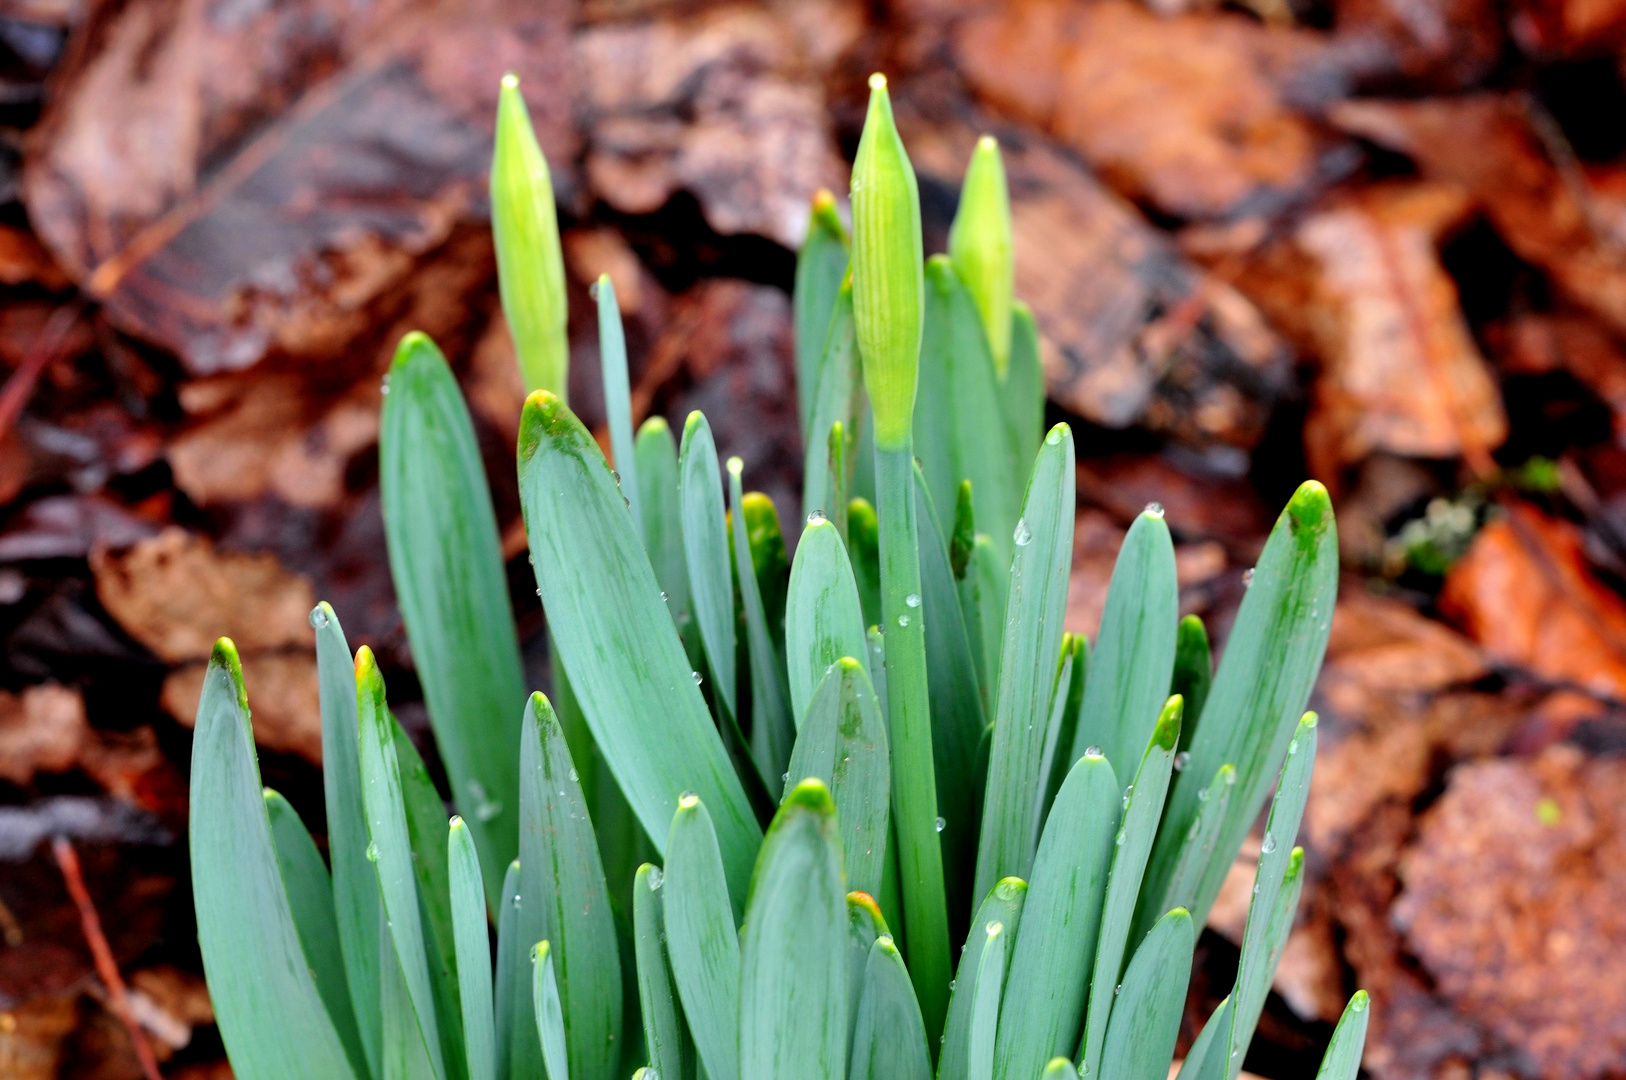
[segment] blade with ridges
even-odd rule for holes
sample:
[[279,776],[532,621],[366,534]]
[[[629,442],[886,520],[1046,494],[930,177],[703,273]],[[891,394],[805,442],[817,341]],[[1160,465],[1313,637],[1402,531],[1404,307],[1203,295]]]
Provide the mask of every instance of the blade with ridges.
[[856,583],[846,549],[834,524],[826,518],[810,517],[794,556],[786,602],[785,635],[790,698],[797,728],[800,732],[808,704],[831,665],[844,656],[856,658],[867,669],[864,622]]
[[494,988],[495,1023],[494,1028],[496,1080],[510,1080],[514,1047],[518,1026],[534,1026],[533,1018],[522,1011],[528,1007],[529,995],[523,991],[529,980],[529,949],[519,940],[518,915],[522,900],[519,893],[519,860],[515,859],[507,868],[502,891],[503,901],[499,910]]
[[[837,297],[829,321],[818,377],[811,389],[812,401],[804,399],[805,451],[803,479],[803,509],[808,515],[818,510],[833,518],[846,511],[835,503],[852,476],[851,469],[856,457],[859,410],[862,390],[852,312],[851,286],[843,286]],[[842,428],[840,440],[832,451],[831,429],[838,423]],[[830,471],[838,456],[841,469],[839,476]]]
[[788,762],[795,735],[784,671],[774,642],[756,569],[748,532],[741,480],[743,461],[733,456],[727,462],[735,568],[746,625],[752,703],[750,739],[754,756],[767,779],[769,793],[776,797],[783,792],[783,768]]
[[984,924],[985,942],[977,967],[968,1044],[968,1080],[992,1080],[998,1018],[1006,972],[1007,939],[1004,924],[996,920]]
[[562,999],[554,965],[550,941],[544,940],[537,944],[532,955],[532,996],[535,1023],[547,1080],[569,1080],[571,1073]]
[[1098,1072],[1090,1065],[1080,1075],[1098,1075],[1120,1080],[1167,1080],[1185,1003],[1195,941],[1194,929],[1188,912],[1177,908],[1166,914],[1137,948],[1124,974],[1104,1040]]
[[1188,750],[1193,738],[1211,687],[1213,674],[1210,645],[1205,625],[1200,617],[1194,614],[1182,618],[1178,626],[1174,667],[1169,693],[1181,695],[1186,704],[1181,734],[1180,750]]
[[468,1080],[494,1080],[496,1059],[490,952],[484,890],[479,863],[470,832],[460,817],[453,817],[448,828],[447,857],[450,874],[450,895]]
[[645,546],[658,583],[666,597],[666,606],[688,648],[690,637],[697,637],[691,607],[689,583],[683,543],[677,448],[665,419],[657,416],[646,420],[639,430],[634,451],[638,467],[637,474]]
[[986,927],[991,922],[1001,922],[1009,953],[1009,940],[1015,939],[1028,889],[1027,883],[1017,878],[1006,878],[999,882],[979,906],[960,955],[945,1026],[945,1035],[938,1063],[938,1080],[968,1080],[970,1073],[970,1030],[975,1000],[975,991],[981,956],[987,940]]
[[848,1019],[846,1060],[850,1061],[858,1014],[866,976],[870,951],[877,938],[890,932],[886,921],[874,897],[862,891],[852,891],[847,894],[848,926],[847,950],[847,985]]
[[597,308],[605,410],[613,457],[622,493],[635,524],[642,531],[643,524],[634,445],[626,344],[619,307],[611,277],[606,273],[600,275],[593,288]]
[[1368,996],[1366,990],[1357,990],[1350,1000],[1339,1020],[1317,1073],[1316,1080],[1357,1080],[1370,1016]]
[[871,948],[866,969],[864,987],[858,1008],[848,1074],[849,1080],[931,1080],[931,1067],[923,1021],[909,973],[890,935],[880,935]]
[[571,684],[596,741],[649,837],[662,844],[680,793],[694,789],[706,800],[715,821],[731,888],[745,889],[760,836],[758,825],[665,611],[654,575],[598,447],[584,427],[557,398],[542,390],[528,398],[523,415],[519,450],[520,490],[537,577],[559,652],[571,674]]
[[687,795],[679,801],[668,841],[664,894],[667,948],[675,984],[698,1055],[711,1080],[739,1080],[740,944],[719,848],[707,807],[697,796]]
[[633,925],[639,999],[645,1046],[653,1068],[659,1076],[682,1078],[692,1074],[692,1050],[681,1005],[678,1000],[669,961],[662,889],[664,876],[659,868],[646,863],[636,873],[633,889]]
[[[1244,937],[1243,963],[1253,960],[1249,981],[1243,982],[1239,976],[1231,998],[1237,1003],[1233,1010],[1229,1057],[1229,1080],[1236,1080],[1270,990],[1275,972],[1292,928],[1303,884],[1303,849],[1294,847],[1268,909],[1264,911],[1262,932],[1255,935],[1252,941]],[[1264,906],[1260,903],[1261,894],[1256,893],[1250,909],[1250,921],[1254,910]]]

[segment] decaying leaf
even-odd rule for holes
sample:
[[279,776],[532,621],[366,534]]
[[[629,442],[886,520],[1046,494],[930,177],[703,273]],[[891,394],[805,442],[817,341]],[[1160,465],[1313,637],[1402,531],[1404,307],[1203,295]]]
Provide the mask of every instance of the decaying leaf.
[[1506,515],[1482,528],[1466,555],[1449,572],[1439,601],[1441,609],[1498,661],[1523,667],[1551,682],[1567,683],[1617,701],[1626,701],[1626,601],[1596,579],[1588,566],[1579,529],[1523,504],[1514,504]]
[[29,785],[38,772],[54,773],[67,772],[77,763],[81,749],[90,734],[82,695],[76,690],[56,684],[43,684],[26,688],[19,695],[0,690],[0,778],[20,786]]
[[1539,374],[1556,371],[1567,372],[1610,407],[1617,440],[1626,440],[1626,348],[1596,320],[1574,312],[1546,314],[1523,314],[1508,320],[1487,334],[1503,370],[1510,374]]
[[1499,760],[1461,766],[1452,773],[1445,793],[1423,818],[1419,837],[1401,864],[1404,887],[1393,913],[1408,945],[1456,1007],[1517,1048],[1530,1071],[1549,1079],[1602,1077],[1626,1070],[1626,971],[1616,960],[1626,941],[1626,912],[1618,900],[1626,889],[1626,806],[1619,794],[1626,781],[1626,765],[1614,760],[1586,760],[1574,747],[1554,747],[1534,761]]
[[1349,83],[1326,39],[1308,32],[1270,26],[1232,15],[1193,15],[1162,19],[1138,5],[1119,0],[1080,4],[1057,0],[1008,0],[985,7],[958,27],[953,37],[955,56],[977,94],[993,106],[1046,130],[1074,149],[1118,190],[1176,216],[1198,219],[1267,212],[1298,197],[1323,176],[1347,170],[1353,162],[1346,148],[1320,134],[1302,114],[1345,95]]

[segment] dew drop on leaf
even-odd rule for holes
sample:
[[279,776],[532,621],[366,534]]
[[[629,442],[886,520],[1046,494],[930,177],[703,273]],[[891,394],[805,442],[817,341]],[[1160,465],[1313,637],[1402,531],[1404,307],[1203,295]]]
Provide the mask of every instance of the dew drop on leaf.
[[1024,518],[1020,518],[1016,526],[1013,535],[1013,540],[1018,547],[1025,546],[1031,543],[1033,537],[1032,530]]
[[573,767],[569,771],[569,777],[572,782],[579,782],[578,770]]
[[1173,769],[1176,771],[1183,771],[1189,763],[1191,754],[1187,751],[1180,751],[1175,756],[1173,760]]
[[647,877],[648,886],[652,891],[658,890],[662,887],[664,880],[664,874],[662,869],[656,866],[652,866]]
[[942,833],[946,827],[946,820],[940,816],[935,819],[934,827],[936,832]]
[[691,674],[694,684],[699,687],[703,681],[703,675],[698,671],[693,671]]
[[904,601],[907,607],[912,608],[918,608],[921,603],[921,599],[919,595],[914,593],[910,593],[905,596]]
[[1097,745],[1091,745],[1085,751],[1085,757],[1093,759],[1099,759],[1104,756],[1101,747]]
[[1061,441],[1062,433],[1062,427],[1059,425],[1052,428],[1045,438],[1048,445],[1056,445]]
[[1245,588],[1250,587],[1254,578],[1254,569],[1250,568],[1245,570],[1242,576],[1242,581]]
[[370,842],[367,847],[365,853],[368,860],[372,862],[376,862],[380,859],[380,854],[378,846],[376,842]]
[[898,627],[907,627],[910,623],[910,617],[906,614],[899,614],[897,621]]
[[1147,504],[1143,512],[1154,518],[1161,519],[1165,516],[1165,510],[1162,504],[1153,500]]
[[1268,831],[1263,838],[1261,849],[1261,854],[1268,855],[1275,851],[1277,846],[1274,835]]
[[807,526],[812,527],[823,526],[828,520],[824,512],[820,510],[815,510],[807,515],[806,522]]
[[309,617],[309,623],[315,629],[319,630],[324,628],[329,624],[329,619],[326,613],[322,607],[318,606],[311,613]]

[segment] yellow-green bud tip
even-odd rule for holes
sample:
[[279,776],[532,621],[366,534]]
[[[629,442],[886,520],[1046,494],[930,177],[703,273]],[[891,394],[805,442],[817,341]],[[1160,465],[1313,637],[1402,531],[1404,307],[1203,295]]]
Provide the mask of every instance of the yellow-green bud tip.
[[886,76],[880,72],[875,72],[868,78],[868,86],[873,91],[886,91],[888,84]]
[[466,827],[464,820],[460,815],[453,815],[449,821],[449,831],[457,832],[458,831],[464,831]]
[[835,199],[833,193],[828,189],[822,188],[816,191],[812,199],[812,208],[815,214],[823,212],[833,212],[835,208]]
[[741,458],[737,456],[732,456],[727,459],[725,466],[729,474],[737,476],[743,473],[743,462]]
[[519,86],[519,80],[516,74],[512,72],[505,73],[501,80],[501,88],[505,91],[516,91]]

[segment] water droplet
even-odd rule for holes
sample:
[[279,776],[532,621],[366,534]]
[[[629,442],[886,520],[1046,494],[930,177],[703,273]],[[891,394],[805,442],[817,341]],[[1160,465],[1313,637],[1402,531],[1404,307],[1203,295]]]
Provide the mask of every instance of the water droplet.
[[312,610],[309,617],[309,623],[315,629],[319,630],[325,628],[329,622],[329,618],[325,610],[319,606]]
[[613,479],[619,488],[621,482],[621,474],[616,470],[611,469],[611,474]]
[[1095,759],[1101,759],[1104,755],[1100,746],[1096,745],[1091,745],[1085,751],[1084,757]]
[[703,677],[699,671],[692,671],[691,676],[693,681],[696,686],[702,685]]
[[512,905],[517,910],[521,908],[522,902],[520,894],[516,893],[512,899]]
[[1245,570],[1242,576],[1242,581],[1245,588],[1251,587],[1254,577],[1254,569],[1250,568]]
[[1120,995],[1123,988],[1123,984],[1117,984],[1114,988],[1114,996]]
[[663,603],[669,602],[669,597],[667,592],[661,590],[660,594],[660,598]]
[[569,771],[570,780],[574,783],[579,781],[579,776],[577,768],[572,767]]
[[1352,1000],[1349,1007],[1352,1011],[1357,1013],[1365,1011],[1368,1005],[1368,998],[1364,997],[1358,997]]
[[368,860],[372,862],[377,862],[380,857],[380,852],[376,842],[370,842],[367,847],[365,853]]
[[1020,518],[1016,526],[1013,535],[1013,540],[1017,546],[1026,546],[1031,543],[1033,537],[1032,530],[1024,518]]
[[1082,1077],[1088,1074],[1089,1070],[1088,1061],[1084,1062],[1081,1062],[1078,1068],[1078,1073],[1080,1077]]
[[1051,445],[1055,445],[1060,442],[1062,435],[1062,428],[1060,424],[1050,430],[1046,437],[1047,444]]
[[1289,756],[1294,755],[1298,752],[1298,739],[1296,737],[1290,741],[1287,752]]
[[941,833],[946,829],[946,821],[943,817],[939,816],[935,820],[934,826],[936,832]]
[[955,980],[951,980],[949,987],[951,994],[957,987],[957,979],[953,979]]
[[1147,504],[1144,511],[1147,515],[1155,518],[1162,519],[1165,515],[1165,510],[1162,504],[1153,500]]
[[383,379],[381,385],[381,393],[387,395],[390,391],[390,377],[387,373]]
[[782,774],[782,785],[788,785],[790,777],[790,773],[787,771]]
[[812,527],[821,526],[827,523],[828,520],[826,514],[820,510],[815,510],[807,515],[806,522],[807,526]]
[[991,935],[997,933],[1003,932],[1004,927],[1002,921],[996,920],[991,920],[985,924],[985,932]]
[[908,614],[900,614],[897,619],[897,625],[900,627],[906,627],[910,625],[910,618]]
[[503,804],[499,801],[487,800],[477,805],[475,813],[477,820],[484,822],[492,820],[502,814]]
[[1191,754],[1187,751],[1180,751],[1175,756],[1173,760],[1173,769],[1176,771],[1183,771],[1189,763]]
[[1275,851],[1277,846],[1273,833],[1267,832],[1263,839],[1261,847],[1261,854],[1268,855]]
[[1115,840],[1115,846],[1122,846],[1125,841],[1126,833],[1124,830],[1120,829],[1117,834]]
[[630,498],[623,494],[623,497],[624,506],[630,509]]
[[1236,781],[1236,775],[1234,770],[1230,770],[1225,773],[1225,783],[1229,786],[1234,785]]
[[652,866],[647,877],[648,887],[652,890],[659,890],[662,886],[664,882],[664,874],[662,869],[657,866]]
[[1210,796],[1210,792],[1208,788],[1203,788],[1198,793],[1198,800],[1201,802],[1206,802]]
[[921,599],[919,595],[914,593],[910,593],[905,596],[904,601],[907,607],[912,608],[918,608],[921,603]]

